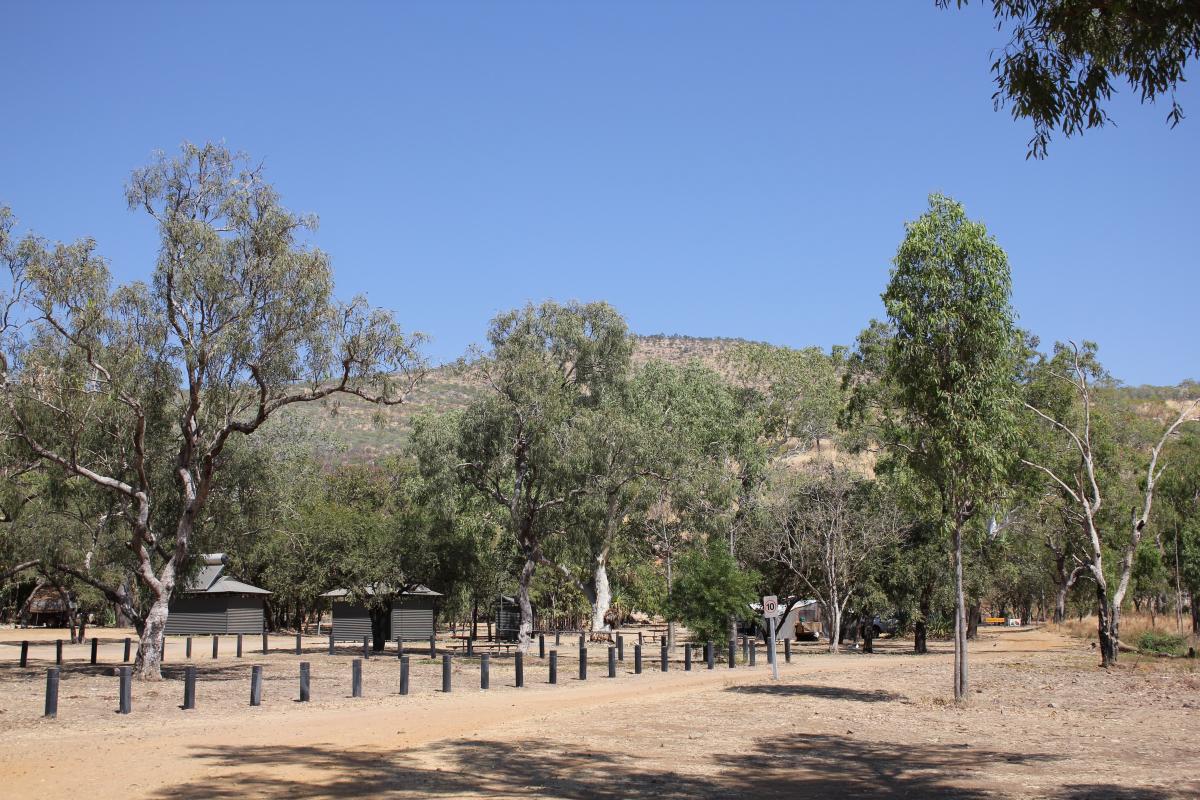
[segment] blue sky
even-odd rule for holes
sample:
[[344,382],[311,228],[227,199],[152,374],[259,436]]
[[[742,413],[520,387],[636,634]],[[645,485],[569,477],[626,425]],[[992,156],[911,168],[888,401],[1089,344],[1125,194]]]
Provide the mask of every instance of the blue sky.
[[1169,131],[1165,105],[1143,107],[1127,93],[1112,104],[1118,126],[1053,143],[1048,161],[1025,161],[1029,126],[991,108],[990,50],[1003,42],[981,2],[964,11],[937,11],[932,1],[847,3],[580,2],[327,4],[105,3],[8,2],[0,6],[0,60],[6,121],[0,128],[0,195],[27,227],[54,239],[93,235],[122,281],[148,276],[156,250],[152,225],[123,204],[124,180],[157,149],[175,149],[182,140],[220,140],[259,159],[291,208],[321,216],[315,243],[332,254],[340,295],[363,292],[433,338],[429,355],[451,360],[482,338],[491,315],[529,300],[606,299],[624,313],[635,332],[741,337],[794,346],[849,343],[872,316],[882,316],[881,294],[905,221],[921,214],[931,190],[952,194],[989,227],[1010,255],[1020,322],[1044,339],[1093,338],[1112,372],[1129,383],[1174,383],[1200,374],[1197,302],[1200,295],[1200,93],[1187,86],[1179,98],[1194,118]]

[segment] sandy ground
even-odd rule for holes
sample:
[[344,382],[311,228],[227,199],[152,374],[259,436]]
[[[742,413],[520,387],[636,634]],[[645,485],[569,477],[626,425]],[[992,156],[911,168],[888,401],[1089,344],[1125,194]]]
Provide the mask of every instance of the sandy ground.
[[[1124,657],[1119,669],[1103,672],[1086,646],[1040,630],[986,630],[972,650],[972,700],[963,708],[947,701],[952,676],[946,643],[924,658],[905,654],[911,643],[882,641],[877,655],[820,653],[815,645],[802,646],[774,683],[763,653],[754,667],[683,670],[678,659],[664,675],[648,652],[642,676],[632,673],[632,646],[615,680],[607,678],[605,649],[591,647],[588,680],[578,681],[575,642],[563,640],[558,686],[547,685],[545,663],[527,659],[525,689],[514,689],[511,657],[493,657],[490,691],[480,691],[478,660],[455,658],[453,692],[441,693],[441,664],[413,654],[412,694],[397,695],[399,670],[394,651],[364,663],[364,698],[350,698],[351,648],[329,657],[321,640],[307,638],[303,657],[284,651],[294,640],[276,637],[266,657],[247,638],[243,659],[235,658],[233,638],[223,639],[218,659],[211,659],[211,640],[196,638],[192,656],[200,674],[196,711],[181,711],[183,643],[173,643],[163,683],[133,685],[133,714],[116,715],[117,683],[110,666],[122,657],[121,634],[100,630],[99,666],[89,666],[89,645],[65,645],[58,719],[42,719],[42,691],[57,632],[0,630],[0,797],[170,798],[438,797],[672,798],[1013,797],[1152,799],[1200,797],[1200,666],[1194,661]],[[263,706],[248,706],[250,664],[263,664],[266,677]],[[312,663],[312,703],[297,703],[297,663]],[[28,668],[17,666],[19,639],[33,640]]]

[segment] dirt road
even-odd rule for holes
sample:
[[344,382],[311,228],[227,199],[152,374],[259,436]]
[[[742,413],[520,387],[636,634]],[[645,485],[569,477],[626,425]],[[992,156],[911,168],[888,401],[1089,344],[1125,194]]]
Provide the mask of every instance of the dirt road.
[[625,669],[609,680],[596,652],[587,682],[574,679],[575,661],[563,662],[559,686],[548,686],[540,663],[526,666],[527,688],[516,690],[507,664],[496,664],[490,691],[479,691],[476,665],[460,662],[451,695],[440,693],[440,667],[432,661],[414,668],[414,695],[395,695],[396,659],[367,661],[365,699],[349,699],[344,657],[314,663],[314,703],[294,702],[294,655],[267,657],[268,687],[263,707],[247,707],[246,664],[211,669],[196,712],[179,711],[176,680],[138,689],[134,715],[112,714],[111,676],[89,673],[65,682],[59,720],[40,719],[40,694],[9,670],[0,686],[0,724],[5,734],[0,760],[0,795],[16,797],[346,797],[366,794],[405,797],[819,797],[1194,797],[1200,794],[1200,758],[1186,738],[1169,735],[1200,723],[1200,675],[1183,662],[1128,664],[1108,674],[1095,669],[1093,656],[1074,643],[1037,631],[989,631],[973,650],[973,701],[962,710],[946,702],[951,674],[947,655],[902,656],[899,641],[875,656],[798,654],[774,683],[763,660],[752,668],[660,672],[648,661],[642,676]]

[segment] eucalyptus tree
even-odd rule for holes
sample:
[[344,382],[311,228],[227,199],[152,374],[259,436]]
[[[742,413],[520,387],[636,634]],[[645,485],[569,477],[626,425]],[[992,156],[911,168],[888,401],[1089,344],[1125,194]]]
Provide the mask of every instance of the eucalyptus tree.
[[819,454],[823,443],[833,438],[837,431],[838,416],[843,404],[840,373],[844,355],[843,347],[827,353],[816,347],[796,349],[759,343],[744,343],[735,348],[731,358],[732,364],[743,387],[759,396],[767,433],[785,453],[815,447]]
[[[1138,549],[1150,520],[1158,484],[1167,466],[1160,463],[1165,446],[1194,418],[1200,400],[1185,403],[1178,413],[1172,412],[1140,447],[1134,443],[1115,447],[1112,437],[1137,426],[1131,414],[1115,426],[1105,418],[1112,410],[1104,408],[1103,390],[1108,378],[1099,363],[1094,344],[1057,344],[1051,358],[1041,358],[1034,371],[1044,374],[1044,382],[1034,381],[1023,404],[1027,412],[1057,440],[1058,449],[1026,453],[1021,462],[1044,477],[1068,504],[1083,533],[1083,547],[1078,561],[1094,584],[1102,666],[1115,666],[1120,648],[1119,631],[1121,608],[1130,587]],[[1128,518],[1109,510],[1114,494],[1120,498],[1123,491],[1127,497],[1120,507],[1131,509]],[[1123,469],[1120,461],[1136,452],[1141,462],[1131,469]],[[1108,553],[1116,555],[1115,587],[1105,561]],[[1058,395],[1042,388],[1047,381],[1059,389]],[[1066,387],[1069,402],[1063,403],[1062,387]]]
[[32,461],[114,496],[140,592],[103,580],[78,563],[55,566],[100,590],[132,620],[141,635],[134,671],[142,679],[159,679],[163,636],[171,599],[192,551],[193,534],[219,484],[223,455],[230,440],[255,434],[273,414],[290,405],[350,394],[378,403],[398,404],[421,371],[414,344],[389,312],[369,308],[361,297],[347,303],[335,301],[329,257],[303,240],[316,221],[288,211],[259,168],[221,146],[184,144],[178,156],[157,155],[151,164],[134,172],[125,192],[130,209],[143,211],[158,229],[159,254],[149,281],[116,286],[92,239],[54,246],[31,235],[14,244],[6,225],[0,251],[12,281],[0,304],[11,311],[3,318],[0,396],[4,430]]
[[1197,426],[1190,426],[1171,447],[1167,455],[1175,466],[1163,478],[1162,487],[1166,508],[1159,530],[1160,538],[1166,541],[1169,562],[1173,562],[1175,603],[1178,625],[1183,628],[1182,611],[1184,595],[1188,596],[1191,613],[1191,629],[1194,634],[1200,634],[1200,431]]
[[[1124,81],[1146,103],[1167,95],[1171,99],[1167,120],[1172,128],[1183,119],[1183,111],[1176,98],[1176,89],[1185,81],[1188,62],[1200,56],[1200,5],[1190,0],[990,0],[998,29],[1011,28],[1008,41],[995,57],[991,67],[997,87],[993,99],[997,107],[1009,106],[1014,118],[1030,120],[1035,128],[1028,155],[1043,158],[1054,129],[1069,137],[1112,122],[1104,105],[1111,99],[1116,81]],[[969,0],[936,0],[938,7],[965,6]]]
[[621,316],[607,303],[571,304],[545,303],[500,314],[490,323],[487,350],[474,349],[469,367],[481,382],[485,392],[441,426],[429,425],[414,440],[425,473],[452,471],[461,481],[504,510],[506,528],[516,543],[522,563],[517,582],[520,613],[519,644],[524,651],[530,646],[533,618],[529,587],[539,565],[558,568],[547,552],[547,544],[556,544],[569,535],[555,515],[592,489],[591,466],[584,431],[584,419],[602,405],[627,377],[633,343]]
[[968,520],[988,507],[1003,486],[1013,457],[1018,339],[1010,304],[1011,280],[1007,256],[981,223],[969,220],[961,204],[936,193],[929,198],[930,209],[916,221],[906,225],[907,234],[895,257],[891,280],[883,298],[894,334],[887,343],[886,366],[897,406],[894,415],[885,419],[885,441],[890,449],[939,494],[942,522],[952,538],[955,585],[955,700],[966,700],[968,687],[966,606],[963,583],[963,533]]
[[819,601],[830,652],[837,652],[844,613],[853,599],[862,600],[868,581],[877,570],[883,553],[900,541],[902,530],[898,507],[878,483],[860,472],[834,462],[815,464],[797,473],[781,473],[770,492],[774,497],[767,502],[773,523],[766,529],[763,544],[766,557],[784,566],[794,582],[791,588]]

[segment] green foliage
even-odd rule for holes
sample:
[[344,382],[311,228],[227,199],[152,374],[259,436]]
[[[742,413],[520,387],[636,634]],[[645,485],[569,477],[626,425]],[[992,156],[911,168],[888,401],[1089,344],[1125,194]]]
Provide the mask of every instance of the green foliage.
[[[993,97],[998,107],[1010,105],[1013,117],[1029,119],[1035,128],[1028,156],[1045,157],[1052,131],[1058,130],[1068,137],[1112,122],[1105,107],[1114,90],[1114,83],[1122,80],[1147,103],[1167,94],[1172,99],[1167,118],[1172,128],[1182,120],[1183,112],[1175,97],[1176,88],[1184,82],[1188,62],[1200,55],[1200,6],[1189,0],[992,0],[993,13],[1000,29],[1010,25],[1009,40],[992,63],[997,89]],[[948,7],[952,0],[936,0],[939,6]],[[960,8],[969,0],[954,0]]]
[[1185,636],[1173,634],[1155,630],[1146,630],[1139,636],[1138,643],[1139,650],[1167,655],[1182,655],[1186,648],[1187,640]]
[[689,549],[678,560],[675,570],[676,574],[667,606],[669,614],[686,625],[696,641],[725,641],[730,618],[744,619],[752,615],[750,604],[756,601],[760,577],[756,572],[741,569],[723,544],[716,539]]

